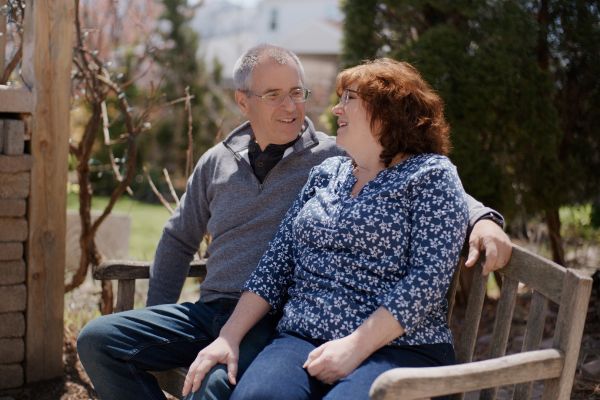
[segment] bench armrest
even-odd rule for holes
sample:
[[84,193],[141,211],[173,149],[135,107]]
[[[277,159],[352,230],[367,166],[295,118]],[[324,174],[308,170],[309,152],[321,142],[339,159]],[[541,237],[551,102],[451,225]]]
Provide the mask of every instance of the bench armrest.
[[[150,263],[146,261],[116,260],[108,260],[93,268],[92,275],[95,280],[118,280],[117,302],[114,311],[118,312],[132,309],[134,305],[135,283],[135,279],[149,279],[150,275]],[[206,276],[206,259],[191,261],[188,277],[197,277],[203,280]]]
[[560,377],[564,362],[564,355],[556,349],[546,349],[520,353],[491,359],[456,365],[437,367],[415,368],[398,368],[387,371],[380,375],[373,383],[370,390],[370,398],[374,400],[408,399],[427,399],[431,397],[466,392],[499,386]]
[[[114,280],[149,279],[150,262],[146,261],[118,260],[106,260],[94,269],[92,274],[94,279],[99,280]],[[204,278],[206,275],[206,259],[202,259],[198,260],[193,260],[190,264],[190,269],[187,277],[197,277]]]

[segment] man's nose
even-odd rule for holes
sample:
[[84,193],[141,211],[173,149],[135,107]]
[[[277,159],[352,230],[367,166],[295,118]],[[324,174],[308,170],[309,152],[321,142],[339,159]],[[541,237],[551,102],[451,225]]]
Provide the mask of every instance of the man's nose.
[[292,99],[291,94],[288,94],[284,99],[282,103],[282,106],[287,110],[294,110],[296,106],[296,104]]

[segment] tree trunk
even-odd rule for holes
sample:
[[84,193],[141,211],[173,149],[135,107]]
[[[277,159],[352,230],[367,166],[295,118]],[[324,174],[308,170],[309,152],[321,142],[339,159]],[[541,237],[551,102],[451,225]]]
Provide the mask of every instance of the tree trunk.
[[560,232],[561,224],[559,216],[559,211],[557,207],[553,208],[549,208],[545,210],[546,221],[548,229],[549,236],[552,253],[553,260],[557,263],[561,265],[565,266],[565,258],[563,245],[561,236]]

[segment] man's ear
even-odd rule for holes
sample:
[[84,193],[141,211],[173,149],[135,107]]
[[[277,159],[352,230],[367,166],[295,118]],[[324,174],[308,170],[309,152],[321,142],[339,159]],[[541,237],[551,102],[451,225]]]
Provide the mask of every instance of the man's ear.
[[235,100],[240,110],[244,116],[247,116],[249,108],[248,99],[248,97],[241,91],[236,89],[235,94]]

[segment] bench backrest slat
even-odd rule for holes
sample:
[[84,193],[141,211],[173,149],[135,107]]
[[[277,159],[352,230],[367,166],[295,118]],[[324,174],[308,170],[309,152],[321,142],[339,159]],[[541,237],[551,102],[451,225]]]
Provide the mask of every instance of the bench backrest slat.
[[[504,276],[502,283],[501,295],[497,307],[489,356],[489,358],[493,358],[500,357],[505,355],[515,306],[519,281]],[[494,387],[482,391],[480,397],[483,400],[492,400],[496,398],[498,388]]]
[[117,301],[114,312],[119,312],[132,309],[134,305],[135,287],[135,279],[122,279],[118,281],[117,297]]
[[[522,351],[528,351],[538,349],[542,339],[543,335],[546,318],[548,300],[543,295],[536,291],[535,290],[532,294],[527,323],[522,347]],[[532,382],[516,385],[513,400],[523,400],[531,398]]]
[[475,347],[482,309],[485,298],[487,282],[487,278],[480,273],[480,265],[473,275],[466,311],[465,317],[458,332],[454,332],[455,344],[455,349],[457,362],[462,363],[471,362]]
[[564,278],[562,290],[562,303],[558,313],[554,335],[553,346],[565,354],[564,367],[560,378],[554,379],[546,382],[542,398],[551,400],[568,398],[573,384],[575,370],[587,313],[581,310],[587,310],[591,289],[591,279],[580,281],[580,275],[572,270],[567,270]]

